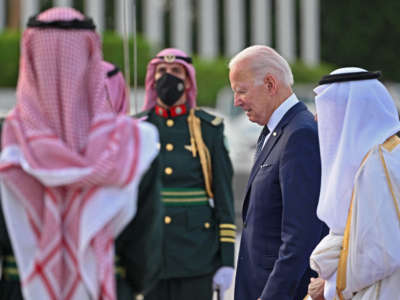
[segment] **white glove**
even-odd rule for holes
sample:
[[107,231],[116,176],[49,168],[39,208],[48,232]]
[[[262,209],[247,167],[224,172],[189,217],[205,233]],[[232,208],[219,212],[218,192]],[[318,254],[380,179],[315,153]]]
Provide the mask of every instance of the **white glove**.
[[221,299],[223,299],[224,292],[230,287],[232,282],[234,271],[235,270],[231,267],[223,266],[224,267],[220,267],[214,275],[213,280],[213,290],[215,290],[219,289],[220,293]]

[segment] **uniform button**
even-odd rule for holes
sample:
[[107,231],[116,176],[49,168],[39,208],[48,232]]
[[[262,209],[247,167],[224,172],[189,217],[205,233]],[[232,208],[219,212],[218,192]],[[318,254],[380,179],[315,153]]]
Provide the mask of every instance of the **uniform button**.
[[164,171],[166,175],[171,175],[173,173],[173,169],[170,167],[166,167]]
[[275,132],[273,132],[273,136],[276,136],[278,134]]
[[166,124],[169,128],[170,127],[174,126],[174,121],[172,119],[168,119],[166,122]]
[[144,300],[144,295],[142,294],[137,294],[135,298],[135,300]]
[[168,151],[172,151],[174,148],[173,144],[169,143],[167,144],[166,145],[166,150]]
[[205,222],[204,225],[205,228],[208,229],[210,228],[210,223],[209,222]]
[[243,225],[244,228],[248,227],[247,226],[247,222],[244,222]]
[[165,216],[164,220],[165,224],[170,224],[172,220],[171,217],[167,216]]

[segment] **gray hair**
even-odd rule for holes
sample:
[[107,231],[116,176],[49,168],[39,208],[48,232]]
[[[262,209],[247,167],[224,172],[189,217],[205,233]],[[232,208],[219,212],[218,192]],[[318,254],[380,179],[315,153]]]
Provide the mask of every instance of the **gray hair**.
[[229,65],[229,69],[233,69],[231,68],[240,61],[245,59],[249,59],[249,66],[253,73],[254,73],[257,84],[260,84],[268,73],[276,77],[280,81],[285,84],[289,86],[293,85],[293,75],[290,67],[287,61],[273,49],[267,46],[259,45],[254,45],[256,46],[251,46],[243,50],[237,54],[230,60]]

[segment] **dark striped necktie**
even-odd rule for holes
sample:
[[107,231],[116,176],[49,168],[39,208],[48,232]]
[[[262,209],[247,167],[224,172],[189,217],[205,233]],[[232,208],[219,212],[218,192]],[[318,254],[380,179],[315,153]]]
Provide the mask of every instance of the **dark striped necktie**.
[[269,133],[270,132],[267,126],[268,125],[265,125],[258,139],[256,147],[255,160],[257,159],[263,147],[264,142],[266,137]]

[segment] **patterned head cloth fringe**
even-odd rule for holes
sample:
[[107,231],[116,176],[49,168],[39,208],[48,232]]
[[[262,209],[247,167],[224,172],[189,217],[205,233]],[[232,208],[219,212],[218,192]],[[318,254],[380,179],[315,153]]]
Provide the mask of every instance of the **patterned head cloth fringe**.
[[129,114],[130,106],[127,99],[126,94],[126,84],[123,76],[119,69],[115,66],[109,62],[103,61],[106,73],[106,86],[107,98],[116,113]]
[[191,83],[190,88],[186,90],[187,104],[188,102],[189,107],[196,107],[197,88],[195,70],[191,63],[191,59],[186,53],[181,50],[172,48],[168,48],[159,52],[149,63],[147,69],[145,84],[145,102],[142,110],[146,110],[151,108],[155,106],[157,97],[157,93],[155,87],[155,71],[157,65],[163,62],[178,63],[184,66],[189,77]]
[[[400,123],[396,107],[392,98],[383,84],[376,79],[379,74],[368,72],[362,68],[348,67],[333,71],[326,79],[333,79],[335,83],[329,80],[321,83],[330,81],[329,83],[320,85],[314,90],[316,94],[316,107],[318,118],[318,127],[322,166],[321,191],[317,211],[318,217],[328,225],[331,231],[337,234],[343,234],[349,209],[355,176],[364,157],[373,146],[383,143],[386,139],[400,130]],[[336,82],[337,79],[347,80],[356,75],[352,80]]]
[[[105,86],[106,72],[102,59],[100,39],[93,29],[48,27],[30,27],[23,32],[16,106],[7,116],[2,133],[2,149],[0,167],[2,206],[18,266],[25,300],[116,299],[113,268],[114,238],[135,215],[138,182],[156,154],[157,133],[152,126],[136,122],[126,116],[116,114],[107,99]],[[59,20],[76,24],[85,17],[71,8],[53,8],[36,16],[39,23],[50,23]]]

